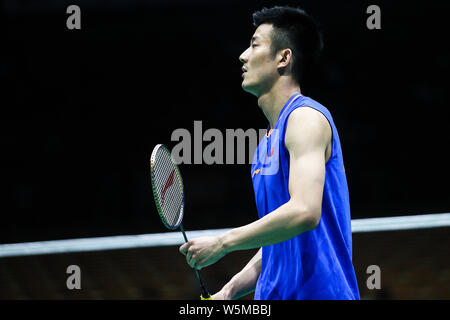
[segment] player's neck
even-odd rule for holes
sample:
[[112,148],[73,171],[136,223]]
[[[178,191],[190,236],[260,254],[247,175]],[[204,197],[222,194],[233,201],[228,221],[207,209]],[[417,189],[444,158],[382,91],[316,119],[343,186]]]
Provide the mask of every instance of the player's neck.
[[268,92],[261,94],[258,98],[258,105],[262,110],[266,117],[269,122],[271,129],[275,126],[282,108],[292,95],[296,93],[301,93],[299,85],[292,83],[288,83],[280,81],[276,83]]

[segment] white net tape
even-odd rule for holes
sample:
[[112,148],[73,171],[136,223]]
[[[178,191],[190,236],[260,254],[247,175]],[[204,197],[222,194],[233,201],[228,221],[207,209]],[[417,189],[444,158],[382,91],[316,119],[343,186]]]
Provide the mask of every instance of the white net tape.
[[[76,252],[98,251],[137,248],[161,246],[170,246],[181,245],[184,241],[181,232],[170,232],[149,234],[105,237],[72,239],[6,244],[0,244],[0,257],[7,257],[33,255],[56,254]],[[444,227],[450,227],[450,213],[442,213],[440,214],[431,214],[406,216],[375,218],[357,219],[352,220],[352,233],[405,230]],[[216,229],[192,231],[186,232],[189,239],[205,236],[215,236],[231,229]]]

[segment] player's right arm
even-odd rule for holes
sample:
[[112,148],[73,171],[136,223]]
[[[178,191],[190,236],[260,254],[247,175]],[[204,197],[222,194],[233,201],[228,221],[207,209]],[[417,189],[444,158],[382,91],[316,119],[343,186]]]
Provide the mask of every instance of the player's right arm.
[[261,271],[262,250],[261,247],[258,251],[245,267],[238,273],[218,292],[212,296],[213,300],[234,300],[251,293],[255,290],[256,284]]

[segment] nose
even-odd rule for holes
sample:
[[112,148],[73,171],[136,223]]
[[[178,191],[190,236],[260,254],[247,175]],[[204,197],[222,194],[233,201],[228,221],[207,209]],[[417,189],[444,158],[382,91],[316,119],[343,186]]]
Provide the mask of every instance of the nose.
[[248,60],[248,52],[249,48],[247,48],[239,57],[240,62],[242,63],[246,63]]

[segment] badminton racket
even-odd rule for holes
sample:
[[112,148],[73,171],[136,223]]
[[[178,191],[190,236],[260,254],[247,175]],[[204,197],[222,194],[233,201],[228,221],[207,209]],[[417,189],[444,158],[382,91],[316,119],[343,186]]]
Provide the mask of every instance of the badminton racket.
[[[182,226],[185,205],[184,188],[182,178],[179,169],[167,147],[161,144],[159,144],[154,147],[150,160],[150,165],[152,189],[157,210],[164,225],[170,230],[174,230],[179,228],[183,235],[185,242],[189,242]],[[198,270],[194,268],[201,290],[201,300],[213,300],[206,289],[201,278]]]

